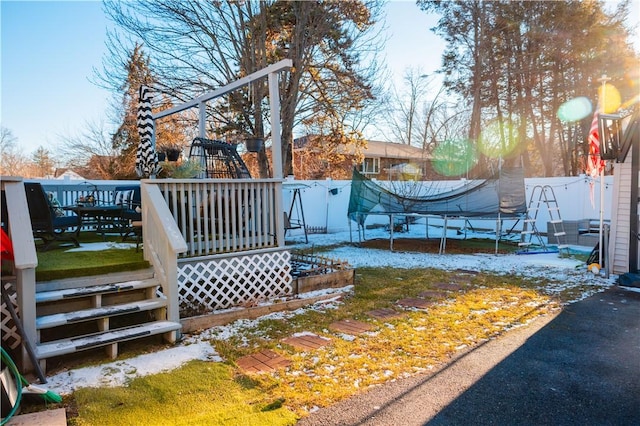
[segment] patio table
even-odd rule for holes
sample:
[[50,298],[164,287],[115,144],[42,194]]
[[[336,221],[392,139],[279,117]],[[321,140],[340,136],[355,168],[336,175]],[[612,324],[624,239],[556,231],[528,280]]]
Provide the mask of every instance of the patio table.
[[69,210],[75,212],[81,219],[81,227],[96,224],[96,233],[102,235],[104,241],[106,238],[106,232],[109,226],[117,229],[120,233],[122,226],[122,218],[123,206],[119,205],[97,205],[77,204],[63,207],[64,210]]

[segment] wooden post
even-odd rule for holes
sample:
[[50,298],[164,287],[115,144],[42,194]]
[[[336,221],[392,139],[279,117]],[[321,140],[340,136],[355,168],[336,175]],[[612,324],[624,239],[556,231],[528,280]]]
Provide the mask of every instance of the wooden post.
[[[18,311],[26,335],[21,337],[28,339],[34,347],[37,342],[35,290],[35,269],[38,263],[26,196],[23,180],[19,177],[2,177],[2,188],[5,192],[7,203],[7,210],[9,235],[12,240],[14,251],[14,265],[16,273],[16,287]],[[31,366],[26,348],[23,343],[22,347],[21,360],[26,371],[32,371],[35,366]]]
[[278,75],[274,72],[268,75],[270,105],[271,121],[272,155],[273,178],[280,180],[276,185],[275,196],[275,210],[277,243],[278,247],[285,247],[284,218],[282,188],[283,173],[281,133],[280,116],[280,103],[278,83]]

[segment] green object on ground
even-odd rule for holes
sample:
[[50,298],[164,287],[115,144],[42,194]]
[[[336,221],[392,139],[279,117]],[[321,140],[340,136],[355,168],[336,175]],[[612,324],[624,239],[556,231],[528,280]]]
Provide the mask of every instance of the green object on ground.
[[40,386],[32,385],[22,376],[17,367],[7,352],[2,348],[0,348],[2,362],[7,366],[14,377],[16,381],[17,398],[15,404],[7,415],[2,420],[1,425],[5,425],[17,411],[20,405],[21,400],[24,393],[22,389],[24,385],[29,393],[39,395],[46,403],[58,403],[62,402],[62,397],[56,393]]
[[[135,243],[130,242],[122,243],[120,235],[107,236],[107,241],[103,241],[101,236],[88,232],[83,232],[80,236],[81,247],[93,244],[104,244],[105,248],[98,251],[81,250],[77,251],[72,247],[60,247],[44,252],[38,252],[38,265],[36,269],[36,280],[40,282],[68,278],[98,275],[109,273],[144,269],[149,267],[149,263],[144,259],[142,250],[136,251]],[[124,244],[130,244],[131,248],[115,248]]]

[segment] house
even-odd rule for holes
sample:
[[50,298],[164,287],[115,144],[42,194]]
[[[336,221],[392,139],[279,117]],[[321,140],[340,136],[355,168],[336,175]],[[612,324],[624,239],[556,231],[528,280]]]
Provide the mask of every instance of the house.
[[416,180],[422,180],[427,172],[428,156],[424,150],[410,145],[396,143],[377,141],[368,141],[366,150],[363,151],[364,158],[357,169],[368,177],[387,180],[391,180],[400,178]]
[[382,180],[399,179],[423,180],[427,174],[430,155],[422,149],[411,145],[389,142],[369,140],[363,142],[361,146],[355,145],[330,145],[317,136],[305,136],[294,140],[293,152],[293,161],[294,175],[299,179],[322,179],[326,178],[341,179],[350,179],[354,165],[367,177]]
[[[609,126],[601,124],[600,128],[604,130],[601,140],[602,152],[612,151],[612,160],[615,160],[614,186],[616,190],[613,199],[612,217],[609,244],[605,260],[605,265],[608,271],[613,274],[638,273],[639,268],[638,207],[638,188],[640,165],[640,115],[640,109],[636,108],[634,113],[619,121],[618,126],[619,133],[612,137],[608,134]],[[609,144],[615,137],[615,149],[611,150]]]
[[58,168],[54,171],[54,175],[53,178],[56,179],[60,179],[81,180],[85,180],[85,177],[73,170],[68,168]]

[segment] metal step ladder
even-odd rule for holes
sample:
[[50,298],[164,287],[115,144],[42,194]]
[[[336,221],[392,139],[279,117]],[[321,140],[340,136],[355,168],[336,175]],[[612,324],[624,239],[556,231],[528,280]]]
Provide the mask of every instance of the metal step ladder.
[[533,247],[538,247],[545,251],[549,250],[538,230],[535,224],[541,208],[546,207],[549,217],[549,222],[553,229],[552,233],[559,252],[566,250],[567,254],[569,248],[567,241],[566,234],[555,194],[552,187],[548,185],[538,185],[533,188],[527,208],[527,216],[524,222],[519,245],[523,251],[528,251]]

